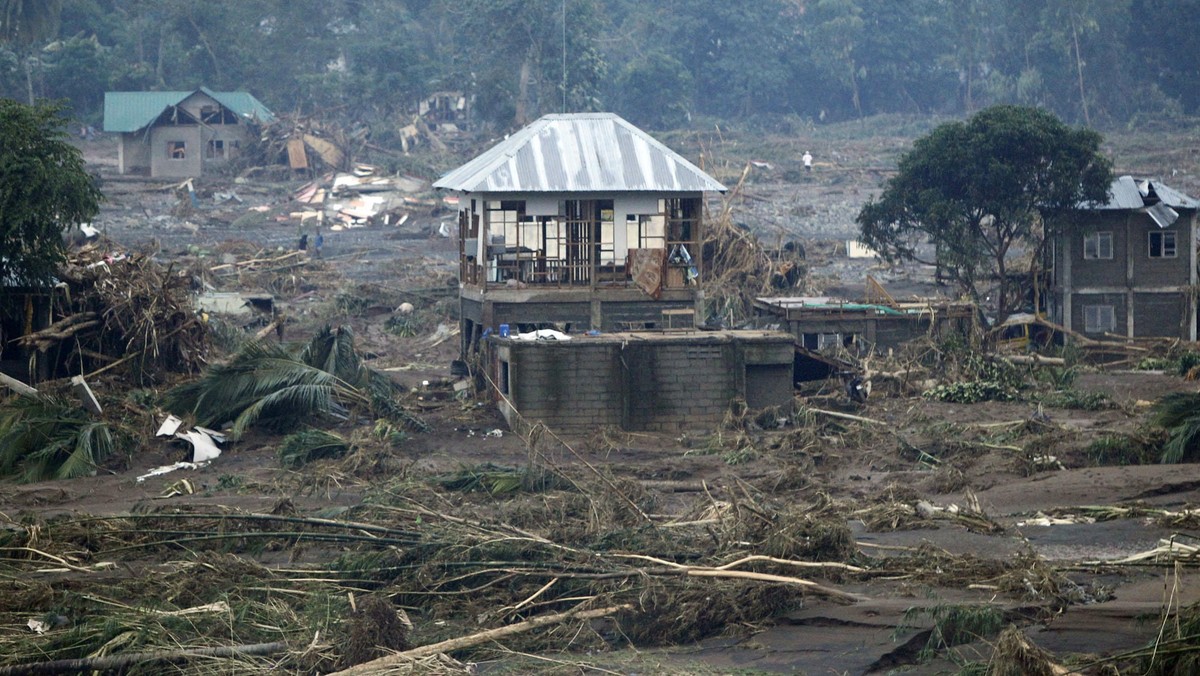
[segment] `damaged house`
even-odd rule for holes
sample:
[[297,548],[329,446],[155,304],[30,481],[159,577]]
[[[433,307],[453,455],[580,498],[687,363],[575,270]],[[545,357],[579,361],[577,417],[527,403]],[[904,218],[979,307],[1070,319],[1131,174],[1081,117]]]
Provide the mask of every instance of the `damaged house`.
[[1077,212],[1059,218],[1069,220],[1052,242],[1047,269],[1052,272],[1047,307],[1050,319],[1073,331],[1097,338],[1110,334],[1128,337],[1171,337],[1193,341],[1197,340],[1197,259],[1196,214],[1200,202],[1156,180],[1138,180],[1123,175],[1113,182],[1107,204],[1082,206]]
[[103,131],[118,134],[118,166],[120,174],[139,174],[153,177],[178,178],[198,177],[238,156],[244,144],[257,138],[250,125],[272,121],[275,117],[262,103],[246,92],[215,92],[203,87],[193,91],[137,92],[105,92]]
[[704,192],[724,192],[726,187],[647,134],[613,113],[546,115],[435,182],[433,186],[458,196],[463,354],[477,346],[485,328],[496,329],[502,324],[529,329],[552,324],[567,332],[661,327],[684,316],[690,326],[699,295]]
[[736,399],[760,408],[791,401],[791,337],[781,332],[695,331],[699,306],[705,192],[725,192],[723,185],[646,133],[612,113],[546,115],[435,182],[433,186],[457,196],[460,263],[461,349],[464,359],[478,359],[511,426],[539,420],[556,429],[583,431],[609,424],[631,430],[666,430],[719,422]]

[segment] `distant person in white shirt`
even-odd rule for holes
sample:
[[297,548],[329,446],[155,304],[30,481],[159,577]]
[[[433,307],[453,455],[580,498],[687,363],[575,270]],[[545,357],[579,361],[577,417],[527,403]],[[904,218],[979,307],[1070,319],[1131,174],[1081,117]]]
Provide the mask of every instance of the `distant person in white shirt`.
[[811,172],[812,170],[812,165],[813,157],[810,152],[806,151],[802,157],[802,160],[806,171]]

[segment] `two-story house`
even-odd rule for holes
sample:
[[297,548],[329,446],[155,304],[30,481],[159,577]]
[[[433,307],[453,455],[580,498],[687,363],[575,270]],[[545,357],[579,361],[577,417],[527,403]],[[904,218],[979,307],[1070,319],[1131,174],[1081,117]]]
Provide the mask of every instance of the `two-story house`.
[[649,135],[613,113],[548,114],[433,183],[457,197],[463,354],[475,349],[484,331],[508,325],[514,330],[552,325],[574,332],[653,328],[685,316],[690,324],[700,298],[701,246],[704,239],[704,192],[725,192],[723,185]]
[[[676,431],[718,425],[738,400],[754,409],[791,403],[793,339],[779,331],[697,331],[693,326],[701,301],[704,192],[724,192],[724,186],[644,132],[613,114],[589,113],[544,116],[433,184],[457,197],[463,358],[477,357],[502,414],[515,430],[539,421],[559,431],[590,433],[607,426],[644,431]],[[537,340],[533,329],[552,327],[569,340]]]
[[128,92],[105,92],[103,131],[118,134],[118,166],[120,174],[144,174],[154,177],[184,178],[202,176],[207,168],[215,168],[240,154],[242,145],[253,138],[249,124],[273,121],[275,117],[263,104],[246,92],[215,92],[203,87],[192,91]]
[[1130,337],[1175,337],[1193,341],[1197,339],[1197,261],[1196,214],[1200,202],[1156,180],[1138,180],[1123,175],[1112,183],[1109,200],[1105,204],[1081,206],[1075,213],[1064,216],[1049,251],[1051,280],[1047,308],[1050,319],[1076,332],[1092,337],[1111,335]]

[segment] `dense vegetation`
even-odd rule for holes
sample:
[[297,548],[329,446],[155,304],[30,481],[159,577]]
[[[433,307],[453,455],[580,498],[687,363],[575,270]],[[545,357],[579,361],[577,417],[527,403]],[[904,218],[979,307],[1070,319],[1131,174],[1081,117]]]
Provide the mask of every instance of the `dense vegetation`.
[[679,125],[698,115],[775,125],[842,120],[880,113],[965,115],[1001,102],[1045,107],[1069,123],[1102,128],[1199,112],[1200,91],[1192,85],[1200,71],[1200,34],[1193,30],[1200,0],[758,0],[746,3],[709,0],[215,0],[199,3],[182,0],[0,0],[0,96],[68,98],[80,120],[98,123],[105,90],[188,89],[198,86],[251,91],[275,111],[325,115],[383,133],[408,123],[415,101],[435,91],[462,90],[474,98],[474,121],[503,130],[547,112],[611,109],[642,125],[660,129]]

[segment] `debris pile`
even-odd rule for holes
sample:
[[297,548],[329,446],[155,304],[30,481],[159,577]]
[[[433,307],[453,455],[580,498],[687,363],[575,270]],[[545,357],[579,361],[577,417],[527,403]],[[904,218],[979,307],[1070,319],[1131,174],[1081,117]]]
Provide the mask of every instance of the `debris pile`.
[[73,254],[59,276],[67,291],[61,304],[53,310],[57,319],[46,328],[17,338],[20,345],[33,350],[35,359],[51,360],[51,369],[64,362],[82,366],[92,374],[120,369],[136,384],[160,382],[165,374],[197,372],[208,360],[209,336],[207,328],[194,309],[192,278],[185,272],[162,266],[145,253],[131,252],[108,255],[97,245],[90,245]]

